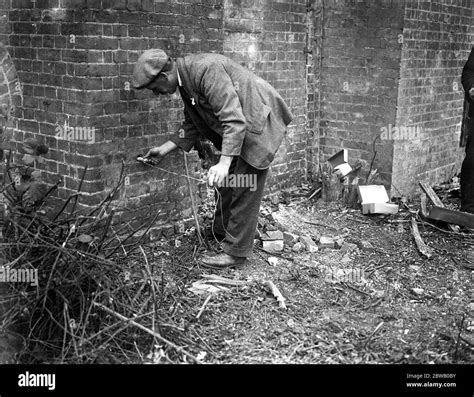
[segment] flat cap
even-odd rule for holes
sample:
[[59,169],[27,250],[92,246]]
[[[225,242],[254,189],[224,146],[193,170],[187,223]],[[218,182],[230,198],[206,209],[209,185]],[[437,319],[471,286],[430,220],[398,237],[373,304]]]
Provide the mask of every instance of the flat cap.
[[132,78],[132,84],[135,89],[139,89],[142,88],[151,82],[161,71],[167,62],[169,57],[163,50],[159,49],[151,49],[145,51],[138,59],[135,65]]

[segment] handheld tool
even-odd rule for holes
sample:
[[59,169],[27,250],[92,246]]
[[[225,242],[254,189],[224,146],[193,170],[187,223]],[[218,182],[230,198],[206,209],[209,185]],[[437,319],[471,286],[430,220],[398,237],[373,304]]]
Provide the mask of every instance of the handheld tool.
[[161,158],[158,158],[144,157],[140,155],[139,154],[136,158],[136,160],[145,164],[150,165],[158,165],[161,160]]

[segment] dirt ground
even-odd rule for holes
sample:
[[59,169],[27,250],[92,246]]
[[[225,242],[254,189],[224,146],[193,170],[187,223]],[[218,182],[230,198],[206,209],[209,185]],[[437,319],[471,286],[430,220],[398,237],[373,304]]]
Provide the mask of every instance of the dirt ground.
[[[417,218],[421,237],[434,251],[429,260],[418,252],[411,230],[411,217],[417,214],[419,203],[402,203],[399,214],[387,216],[362,215],[360,209],[348,209],[342,204],[329,204],[296,196],[279,203],[265,201],[262,212],[273,218],[281,229],[317,239],[321,236],[339,237],[345,241],[342,248],[321,248],[316,252],[293,252],[290,248],[279,254],[268,254],[257,244],[247,266],[238,270],[212,271],[200,267],[195,259],[199,253],[197,241],[192,233],[180,240],[180,247],[171,247],[168,241],[154,247],[157,266],[161,266],[162,303],[161,334],[171,340],[204,363],[219,364],[242,363],[310,363],[314,364],[339,363],[353,364],[394,363],[472,363],[474,339],[474,297],[472,293],[474,233],[464,230],[462,235],[451,233],[442,225],[432,226]],[[211,274],[240,281],[242,285],[224,285],[228,289],[212,295],[196,293],[190,290],[194,282],[205,279]],[[158,342],[151,351],[142,353],[144,362],[164,363],[190,361],[188,357]],[[262,284],[268,280],[274,283],[285,300],[286,309],[281,307],[279,302]]]

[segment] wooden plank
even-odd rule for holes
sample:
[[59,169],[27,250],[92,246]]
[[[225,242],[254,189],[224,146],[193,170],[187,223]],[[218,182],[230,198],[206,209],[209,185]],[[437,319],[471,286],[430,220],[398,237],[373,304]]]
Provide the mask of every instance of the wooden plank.
[[450,224],[454,224],[464,226],[471,228],[474,228],[474,214],[453,210],[446,208],[437,206],[433,206],[429,212],[429,218],[436,220],[443,221]]
[[[445,207],[441,200],[434,191],[428,184],[424,182],[420,182],[419,184],[422,189],[426,194],[432,203],[436,206],[440,208],[444,208]],[[455,232],[459,232],[459,227],[450,223],[449,222],[448,227],[449,229]]]
[[426,204],[427,200],[427,196],[425,193],[421,193],[420,198],[421,213],[424,218],[428,217],[427,205]]
[[431,186],[424,182],[420,182],[419,184],[430,200],[434,205],[440,207],[444,207],[444,205],[440,199],[434,191]]
[[415,240],[415,242],[420,253],[429,258],[432,256],[433,250],[429,247],[426,245],[422,239],[418,229],[417,223],[414,217],[412,217],[411,222],[412,230],[412,234]]

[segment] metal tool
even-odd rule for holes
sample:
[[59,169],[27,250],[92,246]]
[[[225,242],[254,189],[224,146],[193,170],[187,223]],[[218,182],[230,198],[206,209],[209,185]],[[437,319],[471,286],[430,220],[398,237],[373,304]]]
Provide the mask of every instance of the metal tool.
[[161,159],[162,158],[157,159],[149,157],[144,157],[140,155],[139,154],[136,158],[136,160],[142,163],[149,165],[156,165],[160,163]]

